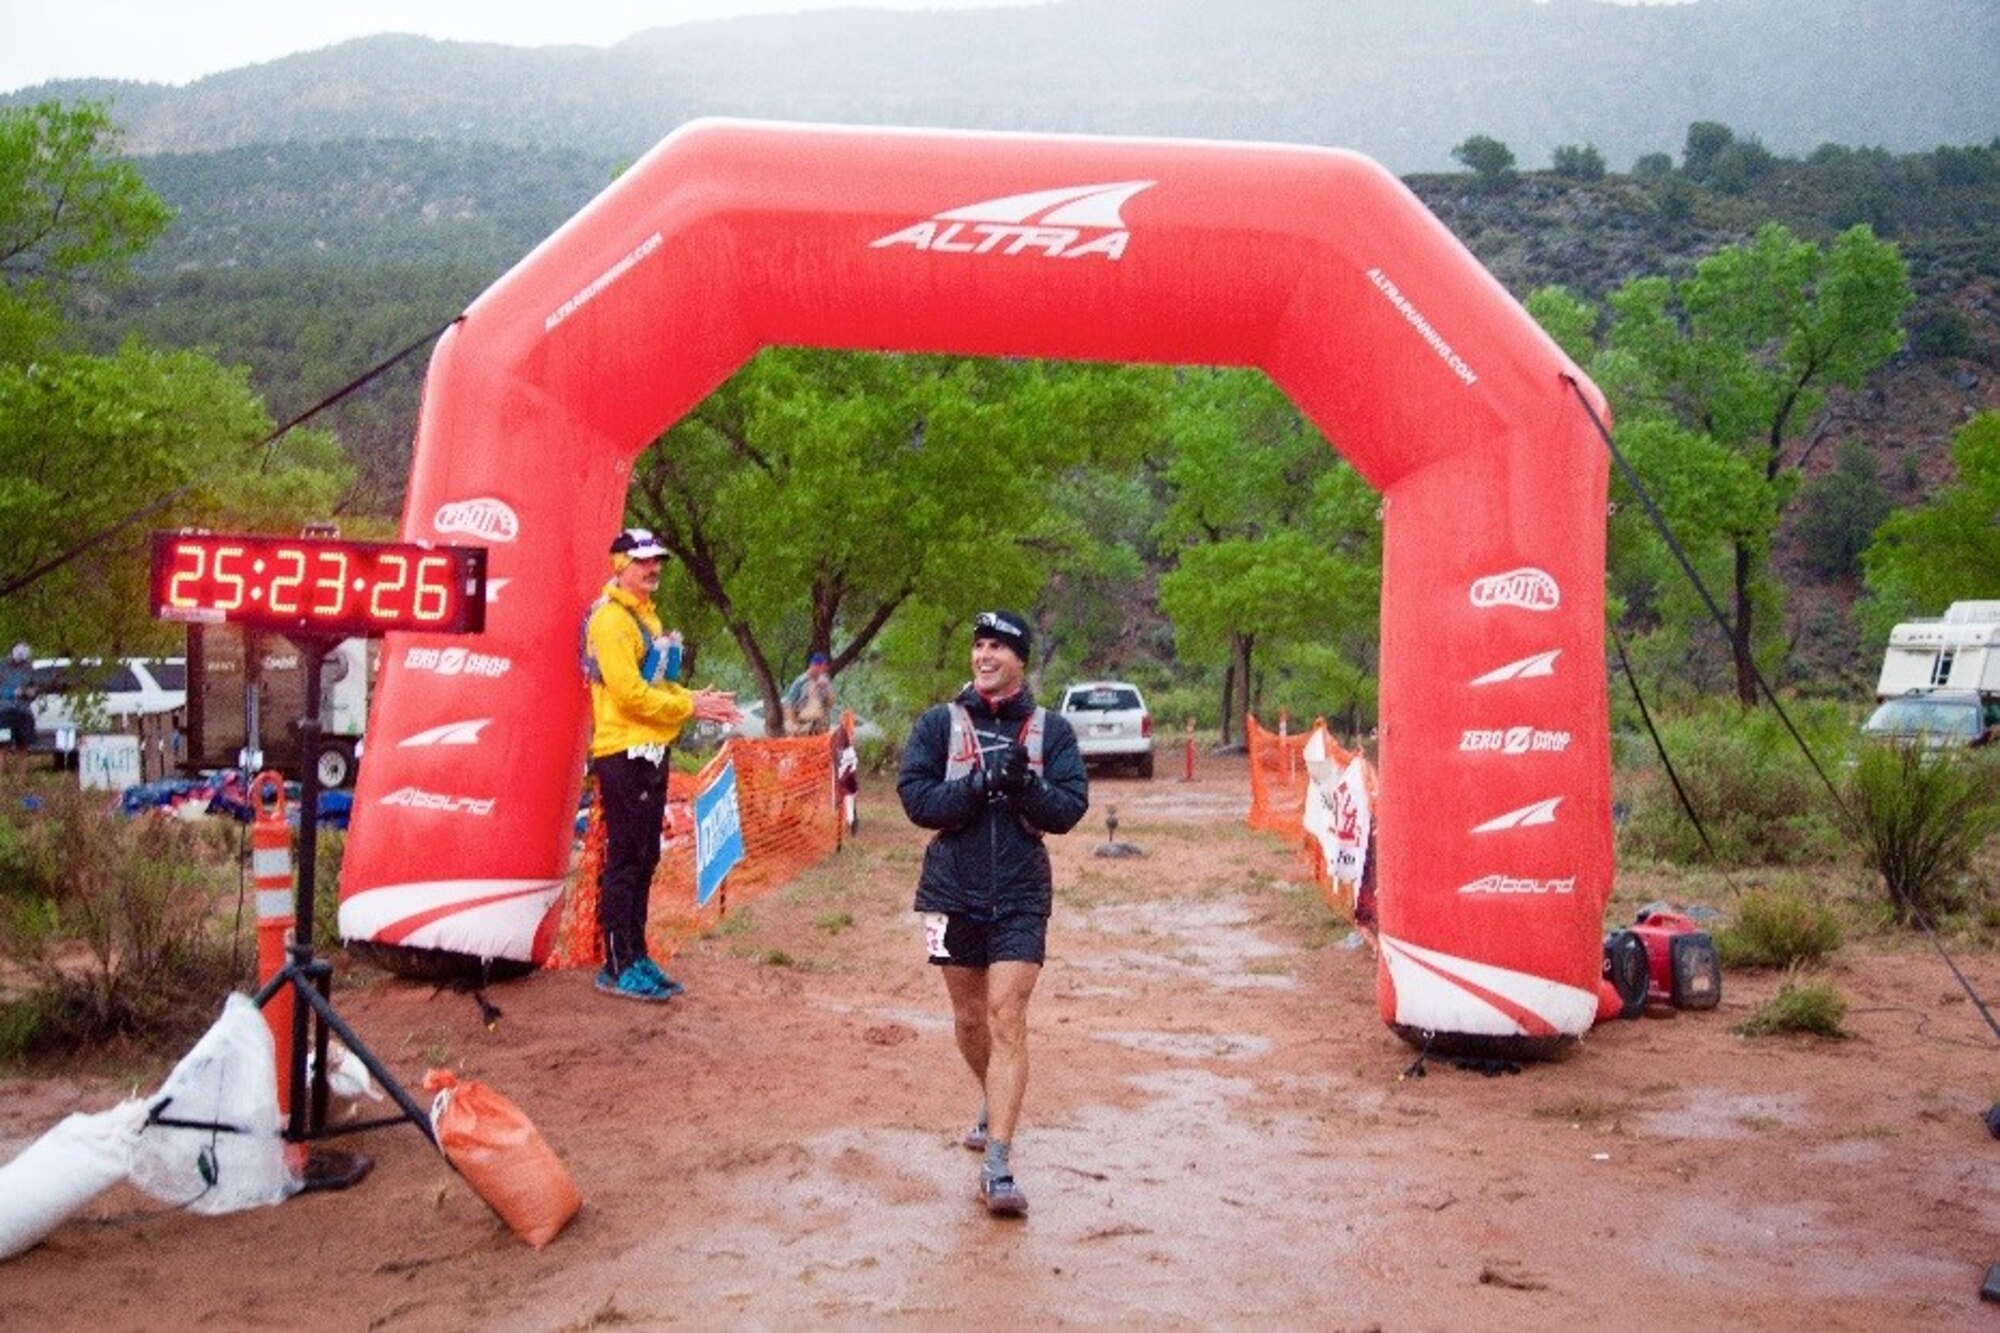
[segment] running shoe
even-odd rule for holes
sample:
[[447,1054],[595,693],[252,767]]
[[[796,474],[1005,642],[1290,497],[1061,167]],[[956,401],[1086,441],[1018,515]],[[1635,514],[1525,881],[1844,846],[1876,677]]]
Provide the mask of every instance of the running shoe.
[[1029,1210],[1027,1198],[1010,1175],[993,1177],[982,1174],[981,1183],[981,1197],[989,1213],[995,1216],[1022,1216]]
[[988,1126],[982,1123],[974,1125],[966,1131],[962,1139],[962,1144],[966,1149],[978,1152],[984,1152],[988,1142]]
[[685,993],[685,987],[662,970],[650,957],[636,960],[632,967],[638,970],[670,998]]
[[596,991],[615,997],[653,1003],[663,1003],[672,998],[670,993],[661,988],[634,963],[615,978],[606,970],[601,970],[594,982]]

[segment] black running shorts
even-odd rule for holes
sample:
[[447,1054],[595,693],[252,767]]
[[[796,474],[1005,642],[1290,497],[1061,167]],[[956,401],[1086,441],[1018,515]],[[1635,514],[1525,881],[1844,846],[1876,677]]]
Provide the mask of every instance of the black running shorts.
[[1035,913],[1015,913],[986,921],[955,913],[923,913],[922,917],[927,952],[932,965],[983,968],[997,962],[1025,962],[1037,964],[1044,963],[1048,917]]

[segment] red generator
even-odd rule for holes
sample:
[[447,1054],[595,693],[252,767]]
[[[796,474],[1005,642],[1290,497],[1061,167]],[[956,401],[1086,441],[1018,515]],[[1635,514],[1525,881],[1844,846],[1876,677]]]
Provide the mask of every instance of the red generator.
[[1690,918],[1676,913],[1654,911],[1641,914],[1632,930],[1645,944],[1649,974],[1647,1003],[1667,1003],[1678,1009],[1711,1009],[1720,1004],[1721,980],[1718,957],[1711,937]]

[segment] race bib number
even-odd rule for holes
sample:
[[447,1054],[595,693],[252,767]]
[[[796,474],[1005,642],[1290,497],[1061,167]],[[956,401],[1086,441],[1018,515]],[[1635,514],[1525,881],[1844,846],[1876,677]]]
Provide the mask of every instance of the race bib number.
[[933,959],[945,959],[950,957],[945,941],[948,919],[947,915],[942,913],[926,913],[923,917],[923,923],[926,947],[929,957]]

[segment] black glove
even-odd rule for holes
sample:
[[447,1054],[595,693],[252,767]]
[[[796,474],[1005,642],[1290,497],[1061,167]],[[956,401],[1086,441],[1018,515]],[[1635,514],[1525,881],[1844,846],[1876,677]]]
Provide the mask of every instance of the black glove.
[[1028,752],[1019,741],[1010,742],[1002,753],[994,774],[993,780],[998,789],[1010,795],[1017,795],[1029,789],[1033,781]]
[[968,788],[974,801],[986,800],[988,796],[988,778],[983,765],[974,764],[967,778]]

